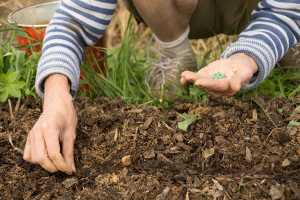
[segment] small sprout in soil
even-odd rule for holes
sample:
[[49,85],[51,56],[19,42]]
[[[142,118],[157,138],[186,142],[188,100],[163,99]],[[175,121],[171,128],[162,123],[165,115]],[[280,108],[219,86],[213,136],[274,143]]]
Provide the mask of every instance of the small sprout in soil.
[[183,131],[187,132],[189,127],[191,126],[189,125],[191,125],[198,120],[198,117],[194,115],[185,113],[184,114],[180,114],[180,115],[183,119],[184,120],[178,123],[178,128]]
[[288,127],[296,127],[300,126],[300,122],[293,120],[289,122]]
[[221,80],[227,77],[226,76],[224,73],[220,72],[215,72],[217,73],[212,74],[212,79],[215,80]]
[[121,159],[121,161],[123,166],[127,167],[131,165],[132,163],[131,156],[129,155],[125,156]]

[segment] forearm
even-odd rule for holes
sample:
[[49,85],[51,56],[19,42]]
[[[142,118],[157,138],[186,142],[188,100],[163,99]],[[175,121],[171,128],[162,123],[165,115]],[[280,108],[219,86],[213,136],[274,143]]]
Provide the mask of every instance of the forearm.
[[108,0],[90,1],[87,3],[80,0],[62,0],[60,6],[47,29],[46,35],[42,51],[42,55],[38,67],[36,81],[36,89],[39,96],[44,96],[44,84],[46,79],[53,74],[61,74],[68,78],[70,85],[70,90],[73,96],[77,91],[79,86],[80,66],[84,56],[84,49],[86,46],[95,44],[103,35],[107,26],[110,22],[116,6],[116,0]]
[[246,88],[251,88],[255,87],[265,79],[270,73],[276,64],[287,52],[289,48],[290,48],[298,42],[300,37],[300,33],[299,24],[296,23],[300,18],[299,11],[300,3],[293,3],[296,1],[288,0],[286,1],[264,0],[259,3],[258,9],[254,11],[251,22],[245,30],[240,35],[238,41],[230,45],[222,55],[223,58],[227,58],[238,53],[243,53],[254,59],[258,67],[258,72],[251,82]]

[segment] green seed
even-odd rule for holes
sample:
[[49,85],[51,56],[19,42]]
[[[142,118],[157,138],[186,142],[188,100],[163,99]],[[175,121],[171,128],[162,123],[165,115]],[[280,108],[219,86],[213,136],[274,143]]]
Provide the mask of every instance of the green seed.
[[213,80],[220,80],[226,78],[226,75],[224,73],[220,72],[217,72],[213,74],[212,77]]

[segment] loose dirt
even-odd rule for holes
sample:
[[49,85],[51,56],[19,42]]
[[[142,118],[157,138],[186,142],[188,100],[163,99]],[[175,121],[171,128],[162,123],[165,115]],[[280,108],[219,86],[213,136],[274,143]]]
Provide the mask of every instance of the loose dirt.
[[[12,121],[6,105],[0,106],[0,199],[64,199],[89,199],[112,200],[126,199],[130,200],[151,199],[161,200],[236,199],[254,200],[261,199],[283,199],[287,200],[300,199],[300,140],[299,127],[286,127],[295,108],[295,103],[280,99],[267,101],[253,101],[241,102],[233,99],[221,100],[209,100],[209,104],[193,104],[186,102],[178,102],[171,108],[166,110],[148,106],[127,106],[120,100],[101,98],[94,101],[80,98],[75,102],[79,113],[79,123],[77,133],[76,156],[77,173],[73,176],[67,176],[63,174],[49,174],[39,167],[23,162],[21,153],[11,146],[8,139],[9,134],[14,145],[23,149],[27,133],[38,118],[41,111],[41,104],[32,100],[26,100]],[[191,125],[188,132],[184,132],[178,129],[177,124],[182,120],[179,113],[190,113],[198,116],[198,120]]]

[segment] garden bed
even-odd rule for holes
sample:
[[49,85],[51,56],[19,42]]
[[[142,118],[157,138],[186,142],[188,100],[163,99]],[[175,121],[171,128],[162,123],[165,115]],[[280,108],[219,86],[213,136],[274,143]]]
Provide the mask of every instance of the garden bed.
[[[198,199],[284,199],[289,200],[300,199],[300,134],[296,126],[287,127],[291,119],[291,114],[295,109],[294,103],[281,99],[269,101],[253,101],[241,102],[235,99],[209,100],[207,104],[193,104],[178,102],[170,109],[161,109],[149,106],[126,106],[122,100],[113,100],[105,98],[100,98],[94,101],[81,98],[77,100],[76,104],[79,115],[79,123],[77,132],[76,157],[77,172],[75,176],[67,176],[63,174],[50,174],[38,167],[29,164],[23,161],[21,153],[13,148],[8,139],[10,134],[13,145],[20,148],[24,146],[27,133],[41,113],[40,104],[34,100],[29,99],[22,103],[13,121],[6,105],[0,105],[0,199],[104,199],[135,199],[179,200]],[[177,125],[182,119],[181,113],[188,113],[199,118],[189,128],[187,132],[180,130]]]

